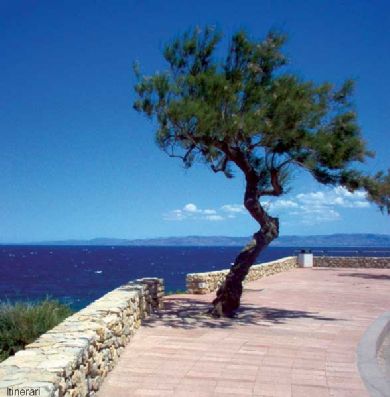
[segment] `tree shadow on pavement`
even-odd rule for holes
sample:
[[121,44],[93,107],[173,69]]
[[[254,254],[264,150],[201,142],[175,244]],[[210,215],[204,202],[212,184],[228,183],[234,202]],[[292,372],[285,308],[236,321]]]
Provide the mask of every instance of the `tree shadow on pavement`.
[[366,279],[383,280],[390,280],[390,275],[382,274],[375,274],[365,273],[361,273],[355,272],[357,273],[349,273],[339,274],[340,277],[353,277]]
[[267,307],[262,307],[251,305],[242,305],[233,318],[214,318],[208,313],[211,307],[210,303],[191,298],[179,297],[167,301],[163,310],[159,310],[147,319],[143,321],[143,326],[150,327],[156,327],[160,326],[185,329],[204,328],[231,328],[241,326],[253,325],[266,327],[275,324],[283,324],[292,319],[310,319],[322,321],[336,321],[341,319],[322,316],[314,312]]

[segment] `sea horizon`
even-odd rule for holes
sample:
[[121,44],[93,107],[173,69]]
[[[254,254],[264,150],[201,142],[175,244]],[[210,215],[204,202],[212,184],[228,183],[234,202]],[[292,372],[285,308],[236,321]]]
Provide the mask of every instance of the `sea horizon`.
[[[166,292],[185,291],[185,274],[218,270],[229,268],[242,247],[200,247],[188,246],[167,247],[155,246],[107,246],[1,245],[0,250],[0,301],[33,301],[43,299],[47,296],[57,299],[77,310],[82,308],[111,290],[132,280],[145,277],[158,277],[164,279]],[[390,247],[360,247],[309,247],[314,255],[343,256],[390,256]],[[297,255],[302,247],[269,247],[259,255],[256,263],[263,263],[293,255]]]
[[[202,235],[186,235],[182,236],[155,237],[145,238],[127,238],[105,237],[96,237],[88,239],[80,239],[74,238],[58,240],[47,240],[20,242],[6,242],[0,243],[0,246],[108,246],[178,246],[189,247],[193,246],[216,247],[235,246],[240,247],[246,244],[251,238],[251,236]],[[299,246],[326,247],[390,247],[390,234],[372,233],[331,233],[333,234],[281,235],[278,238],[271,242],[270,246],[287,247]]]

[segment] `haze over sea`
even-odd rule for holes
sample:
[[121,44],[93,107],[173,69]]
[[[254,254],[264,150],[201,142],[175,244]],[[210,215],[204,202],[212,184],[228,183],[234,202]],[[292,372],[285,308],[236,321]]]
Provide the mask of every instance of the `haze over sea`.
[[[210,271],[228,268],[241,248],[237,247],[135,247],[113,246],[26,246],[5,245],[0,247],[0,300],[36,300],[49,296],[71,305],[73,309],[80,309],[111,290],[133,279],[145,277],[162,277],[165,281],[166,291],[185,290],[185,277],[187,273]],[[390,248],[365,248],[361,247],[335,248],[322,248],[311,248],[315,255],[354,256],[390,256]],[[265,262],[298,253],[297,247],[269,247],[259,257],[257,263]]]

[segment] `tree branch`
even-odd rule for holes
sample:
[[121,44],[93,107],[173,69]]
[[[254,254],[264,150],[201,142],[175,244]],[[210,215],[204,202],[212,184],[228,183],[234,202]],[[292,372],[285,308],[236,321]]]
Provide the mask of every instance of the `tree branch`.
[[272,189],[260,191],[259,195],[262,196],[279,196],[283,194],[283,187],[279,179],[279,166],[278,168],[274,168],[270,170],[271,177],[271,181]]
[[211,168],[215,173],[219,172],[223,172],[225,173],[227,169],[228,159],[228,158],[225,154],[224,156],[221,160],[217,165],[211,164]]

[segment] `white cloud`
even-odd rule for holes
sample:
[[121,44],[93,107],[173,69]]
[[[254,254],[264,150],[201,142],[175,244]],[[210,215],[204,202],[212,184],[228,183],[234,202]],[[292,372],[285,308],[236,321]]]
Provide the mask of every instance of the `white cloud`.
[[215,209],[201,209],[197,207],[194,203],[189,203],[184,205],[182,209],[176,209],[164,214],[163,215],[164,220],[173,221],[182,221],[187,219],[198,220],[216,221],[220,221],[226,219],[221,215],[219,215]]
[[170,221],[197,220],[214,221],[220,221],[235,218],[239,214],[245,213],[245,209],[243,205],[235,204],[227,204],[222,206],[218,209],[214,209],[210,208],[204,209],[199,208],[193,203],[189,203],[184,205],[182,209],[175,209],[163,214],[163,219]]
[[[296,219],[294,223],[300,223],[304,225],[336,221],[341,218],[340,209],[351,208],[357,208],[362,209],[371,206],[366,199],[366,193],[362,191],[350,192],[342,187],[334,187],[336,188],[315,192],[301,193],[287,199],[280,199],[265,201],[261,203],[272,213],[277,216],[289,215]],[[198,208],[194,203],[188,203],[181,209],[176,209],[164,214],[163,219],[170,221],[196,220],[211,221],[220,221],[232,219],[247,213],[245,207],[241,204],[227,204],[223,205],[218,209],[209,208],[205,209]]]
[[221,221],[225,219],[223,216],[219,215],[205,215],[203,218],[203,219],[211,221]]
[[212,209],[206,209],[202,211],[204,212],[203,213],[206,215],[215,215],[217,213],[216,210]]
[[183,211],[194,213],[196,213],[198,210],[196,205],[192,203],[190,203],[186,204],[183,208]]
[[173,221],[180,221],[185,219],[186,217],[182,210],[173,210],[169,212],[162,215],[164,220]]
[[355,208],[366,208],[370,206],[370,204],[366,201],[355,201],[352,207]]
[[370,206],[369,202],[366,199],[366,193],[361,191],[351,192],[342,187],[335,187],[335,188],[323,191],[311,192],[298,194],[290,200],[279,200],[269,204],[270,210],[279,213],[285,210],[293,210],[286,212],[290,215],[301,218],[297,221],[305,224],[313,224],[339,220],[341,217],[339,209],[346,208],[366,208]]
[[366,199],[367,195],[368,194],[364,191],[360,190],[361,191],[350,192],[345,188],[341,186],[340,186],[333,188],[334,193],[340,196],[349,197],[353,199]]
[[307,225],[313,225],[325,222],[330,222],[340,220],[341,216],[339,212],[333,209],[329,208],[324,208],[320,209],[304,212],[299,214],[301,223]]
[[274,202],[271,202],[269,203],[271,211],[272,210],[278,209],[293,208],[297,208],[298,206],[299,205],[295,202],[291,200],[287,200],[281,199]]
[[346,189],[342,187],[336,187],[323,193],[323,191],[307,193],[301,193],[296,196],[296,200],[303,206],[307,206],[310,208],[316,207],[331,206],[337,206],[345,208],[362,208],[369,207],[369,203],[366,199],[366,193],[362,191],[350,192]]
[[228,213],[243,213],[245,212],[245,208],[243,205],[237,204],[226,204],[221,207],[221,210]]

